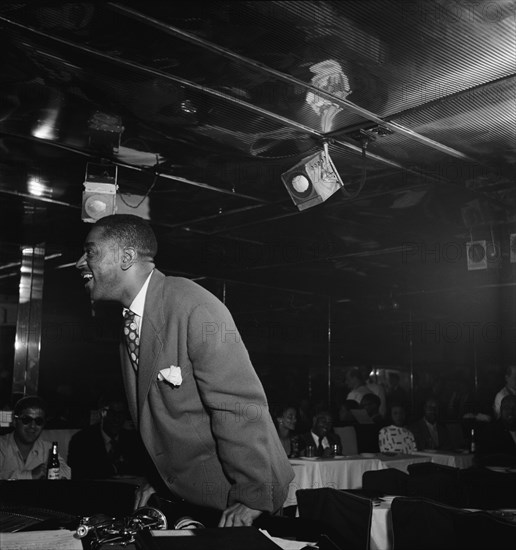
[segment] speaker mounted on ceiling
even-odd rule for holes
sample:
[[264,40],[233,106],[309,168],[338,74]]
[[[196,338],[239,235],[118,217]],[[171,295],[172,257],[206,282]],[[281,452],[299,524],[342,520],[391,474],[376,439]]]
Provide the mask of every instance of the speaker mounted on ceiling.
[[491,240],[477,240],[466,243],[466,250],[468,271],[485,270],[500,267],[501,263],[501,252],[499,244],[493,239]]
[[295,205],[301,211],[317,205],[325,201],[338,190],[343,187],[343,183],[328,153],[328,146],[324,142],[324,150],[305,158],[286,172],[281,175],[282,180]]
[[471,241],[466,243],[467,263],[468,271],[483,270],[487,270],[487,256],[486,247],[487,243],[486,240],[478,240],[476,241]]
[[104,164],[88,163],[87,166],[82,197],[82,212],[81,217],[84,222],[93,223],[106,216],[116,213],[116,192],[118,188],[117,181],[117,166]]

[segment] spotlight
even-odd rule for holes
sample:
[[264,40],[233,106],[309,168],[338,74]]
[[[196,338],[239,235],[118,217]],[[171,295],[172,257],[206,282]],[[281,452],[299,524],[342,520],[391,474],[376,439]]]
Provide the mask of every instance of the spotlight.
[[101,164],[88,163],[87,166],[82,199],[82,221],[92,223],[106,216],[116,213],[117,170],[117,166]]
[[473,241],[466,243],[468,271],[493,269],[501,267],[501,259],[502,257],[499,243],[493,239],[492,241],[482,240]]
[[477,240],[477,241],[466,242],[467,262],[468,271],[477,270],[487,270],[487,240]]
[[325,201],[339,189],[343,187],[343,183],[328,153],[328,146],[324,142],[324,150],[304,159],[282,175],[282,180],[294,203],[300,211],[317,205]]

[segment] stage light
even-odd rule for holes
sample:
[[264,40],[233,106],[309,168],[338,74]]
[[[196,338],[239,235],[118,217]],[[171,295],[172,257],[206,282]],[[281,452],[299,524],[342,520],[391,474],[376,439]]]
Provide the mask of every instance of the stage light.
[[301,211],[317,205],[325,201],[344,185],[329,155],[327,143],[324,143],[324,149],[321,151],[304,159],[282,175],[282,180],[294,203]]
[[117,182],[117,166],[111,165],[88,163],[87,166],[82,199],[82,219],[84,222],[93,223],[106,216],[116,213],[116,192],[118,187]]
[[486,250],[487,244],[486,240],[477,240],[477,241],[466,242],[467,262],[468,271],[477,270],[487,270],[487,252]]

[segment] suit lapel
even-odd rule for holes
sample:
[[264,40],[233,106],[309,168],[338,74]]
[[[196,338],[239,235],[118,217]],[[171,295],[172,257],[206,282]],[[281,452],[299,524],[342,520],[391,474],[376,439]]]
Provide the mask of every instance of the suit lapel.
[[163,348],[163,341],[160,335],[164,325],[164,315],[162,307],[162,299],[164,276],[160,271],[154,270],[150,280],[146,296],[141,329],[138,374],[138,410],[141,414],[153,380],[157,378],[158,372],[158,360]]

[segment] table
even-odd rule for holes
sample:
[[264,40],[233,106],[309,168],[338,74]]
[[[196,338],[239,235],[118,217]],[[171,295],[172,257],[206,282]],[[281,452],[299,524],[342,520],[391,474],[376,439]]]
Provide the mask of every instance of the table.
[[362,476],[364,472],[371,470],[378,470],[387,468],[376,455],[365,457],[361,455],[347,457],[303,459],[289,459],[296,477],[290,484],[284,507],[297,505],[296,491],[300,489],[332,488],[337,489],[360,489],[362,485]]
[[461,469],[465,469],[473,467],[474,455],[470,453],[465,453],[439,450],[439,451],[429,451],[418,451],[414,453],[415,455],[428,458],[432,462]]
[[[140,534],[145,541],[152,539],[152,548],[174,548],[178,550],[201,550],[205,548],[219,548],[232,549],[251,548],[263,550],[271,550],[283,548],[302,548],[307,543],[295,542],[275,537],[271,537],[268,533],[253,527],[238,527],[236,528],[189,530],[153,530]],[[74,531],[64,530],[41,531],[8,533],[0,533],[0,549],[5,550],[83,550],[83,544],[81,539],[77,538]],[[122,544],[114,544],[114,546],[105,543],[100,546],[101,550],[106,550],[110,548],[122,548]],[[124,547],[128,550],[133,550],[138,546],[133,542]]]

